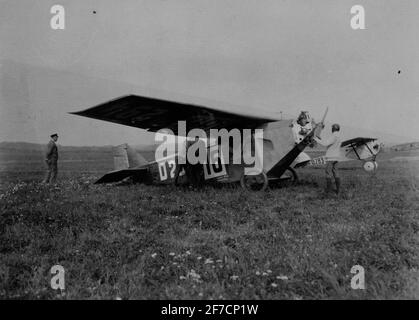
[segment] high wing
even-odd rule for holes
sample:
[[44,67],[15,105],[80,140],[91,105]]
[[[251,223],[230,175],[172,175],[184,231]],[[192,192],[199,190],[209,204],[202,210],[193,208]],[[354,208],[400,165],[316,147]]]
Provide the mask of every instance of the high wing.
[[254,116],[250,116],[223,111],[197,105],[181,103],[134,95],[128,95],[116,99],[82,111],[71,113],[77,115],[116,123],[120,124],[144,129],[149,131],[156,132],[162,129],[171,129],[176,135],[183,134],[178,132],[178,121],[186,120],[186,132],[194,128],[199,128],[205,131],[224,128],[228,130],[235,128],[242,129],[252,129],[268,122],[276,121],[276,119]]
[[356,148],[369,142],[377,140],[376,138],[367,138],[357,137],[359,138],[355,138],[348,140],[344,141],[341,143],[341,147],[349,147]]

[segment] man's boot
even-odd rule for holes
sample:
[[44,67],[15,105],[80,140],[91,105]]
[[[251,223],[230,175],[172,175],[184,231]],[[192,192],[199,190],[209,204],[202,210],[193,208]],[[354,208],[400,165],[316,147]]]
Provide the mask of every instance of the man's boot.
[[332,179],[330,178],[326,178],[326,184],[325,193],[327,194],[331,192],[332,190]]
[[341,179],[339,178],[335,178],[336,190],[336,194],[339,194],[341,187]]

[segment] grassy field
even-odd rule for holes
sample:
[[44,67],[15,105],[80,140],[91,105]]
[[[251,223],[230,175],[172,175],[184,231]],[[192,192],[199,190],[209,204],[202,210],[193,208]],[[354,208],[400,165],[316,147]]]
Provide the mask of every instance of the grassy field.
[[[45,186],[39,183],[43,175],[41,162],[9,158],[0,173],[0,298],[53,299],[358,299],[380,299],[419,298],[418,178],[419,166],[417,162],[382,162],[376,176],[370,176],[359,168],[345,168],[341,170],[344,183],[342,196],[323,196],[323,170],[311,168],[299,170],[300,181],[294,186],[276,188],[260,193],[248,193],[238,187],[208,188],[197,191],[172,187],[135,185],[105,186],[92,185],[92,181],[112,167],[112,160],[102,155],[97,157],[98,162],[62,159],[57,186]],[[60,293],[50,288],[50,268],[57,263],[65,268],[66,290]],[[351,268],[354,264],[365,267],[365,290],[351,290]]]

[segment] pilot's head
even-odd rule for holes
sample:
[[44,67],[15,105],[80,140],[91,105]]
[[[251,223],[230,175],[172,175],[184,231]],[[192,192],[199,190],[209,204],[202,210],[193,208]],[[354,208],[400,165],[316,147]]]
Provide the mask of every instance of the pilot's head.
[[58,139],[58,135],[59,134],[55,133],[50,136],[53,141],[54,139],[55,143]]
[[338,124],[333,124],[332,127],[332,133],[335,132],[339,132],[340,130],[340,125]]
[[301,111],[301,112],[297,120],[297,124],[298,123],[303,126],[304,126],[310,122],[310,117],[308,112],[306,111]]

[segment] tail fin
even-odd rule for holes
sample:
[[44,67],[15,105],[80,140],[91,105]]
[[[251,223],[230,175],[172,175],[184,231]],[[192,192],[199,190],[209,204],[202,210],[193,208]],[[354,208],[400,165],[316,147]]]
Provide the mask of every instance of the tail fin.
[[114,164],[115,170],[122,170],[132,168],[140,167],[148,164],[148,161],[128,145],[127,143],[114,147]]

